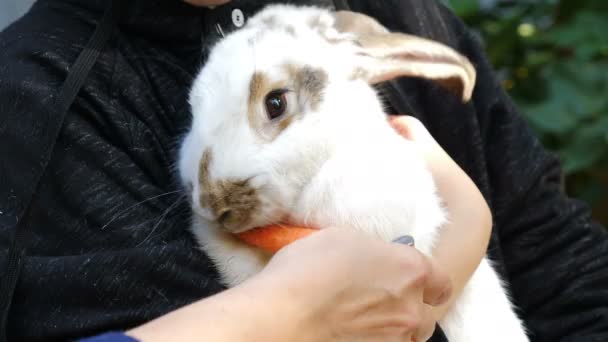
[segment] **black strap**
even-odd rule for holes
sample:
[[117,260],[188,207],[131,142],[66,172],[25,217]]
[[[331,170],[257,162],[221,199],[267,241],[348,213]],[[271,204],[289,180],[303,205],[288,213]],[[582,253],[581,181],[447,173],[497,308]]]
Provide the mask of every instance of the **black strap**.
[[48,148],[49,153],[42,157],[41,166],[36,176],[36,181],[32,187],[26,203],[30,203],[25,209],[16,225],[9,250],[7,261],[7,268],[0,285],[0,309],[2,310],[0,318],[0,341],[7,341],[7,325],[10,308],[26,253],[26,243],[27,222],[23,218],[27,216],[30,209],[30,205],[35,197],[40,180],[47,166],[57,139],[68,111],[73,102],[87,78],[88,74],[95,63],[105,44],[110,38],[120,11],[119,1],[111,0],[89,41],[77,58],[64,81],[56,99],[54,109],[55,116],[48,128],[49,135]]

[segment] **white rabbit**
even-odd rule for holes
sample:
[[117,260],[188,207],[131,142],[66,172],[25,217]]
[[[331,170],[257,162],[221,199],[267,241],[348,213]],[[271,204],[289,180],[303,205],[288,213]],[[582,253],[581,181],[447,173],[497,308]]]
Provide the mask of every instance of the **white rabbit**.
[[[442,224],[448,217],[435,190],[432,176],[407,139],[402,138],[390,127],[373,84],[401,76],[425,77],[451,89],[466,101],[471,97],[475,80],[475,70],[466,58],[444,45],[424,39],[389,31],[369,17],[351,12],[332,12],[321,8],[272,5],[251,18],[243,28],[228,35],[214,47],[207,62],[195,80],[190,96],[193,118],[192,126],[182,144],[179,163],[180,176],[191,195],[193,214],[193,231],[204,251],[212,258],[224,282],[233,287],[263,268],[270,256],[237,240],[232,234],[267,224],[281,222],[317,227],[342,226],[364,231],[389,241],[405,234],[414,236],[418,250],[429,254]],[[528,341],[522,323],[515,314],[504,286],[485,258],[441,325],[450,342]]]

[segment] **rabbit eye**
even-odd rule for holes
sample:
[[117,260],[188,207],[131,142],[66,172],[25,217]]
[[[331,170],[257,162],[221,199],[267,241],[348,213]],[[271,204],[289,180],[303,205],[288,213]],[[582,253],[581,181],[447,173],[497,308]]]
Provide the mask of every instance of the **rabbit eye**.
[[287,98],[286,96],[287,90],[285,89],[272,90],[266,97],[265,100],[265,105],[266,111],[268,116],[271,120],[280,117],[285,114],[287,107]]

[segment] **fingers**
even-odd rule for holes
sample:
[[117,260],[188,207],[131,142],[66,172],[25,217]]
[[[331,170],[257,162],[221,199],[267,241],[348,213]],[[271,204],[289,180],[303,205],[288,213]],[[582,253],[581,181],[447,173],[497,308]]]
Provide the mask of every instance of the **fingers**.
[[431,257],[426,260],[429,264],[429,273],[426,284],[423,297],[424,303],[434,306],[438,306],[444,304],[451,295],[452,287],[451,281],[447,273],[443,272],[438,265]]
[[413,140],[412,133],[410,129],[408,128],[410,127],[407,123],[407,119],[403,119],[410,116],[399,116],[389,115],[387,118],[389,122],[389,123],[393,128],[398,133],[403,137],[409,140]]
[[403,236],[393,240],[393,243],[401,244],[407,246],[401,248],[403,255],[410,262],[406,266],[408,270],[407,273],[412,277],[410,280],[414,286],[410,288],[409,293],[411,295],[414,288],[418,288],[422,294],[418,293],[418,296],[406,296],[406,300],[409,310],[415,310],[418,323],[413,329],[411,337],[408,341],[417,342],[421,342],[428,341],[434,334],[436,323],[432,307],[444,304],[449,300],[452,292],[452,283],[447,273],[443,272],[440,267],[433,259],[426,256],[414,248],[414,239],[409,236]]
[[409,140],[420,141],[430,141],[434,142],[434,140],[426,128],[421,121],[414,117],[407,115],[402,115],[396,116],[392,115],[388,116],[388,120],[392,127],[401,135],[405,138]]
[[[440,305],[444,303],[451,294],[451,282],[447,274],[441,271],[440,270],[436,262],[432,259],[428,259],[422,255],[420,270],[422,272],[420,276],[422,280],[427,279],[426,283],[422,283],[424,290],[424,303],[431,305]],[[414,247],[414,238],[408,235],[404,235],[394,240],[392,242]]]
[[[391,243],[354,229],[331,227],[314,234],[308,238],[297,241],[278,252],[265,267],[263,281],[274,284],[281,278],[287,279],[280,289],[291,289],[285,292],[297,307],[298,316],[313,325],[320,324],[324,327],[332,327],[331,335],[360,337],[381,337],[385,340],[414,341],[426,341],[433,333],[435,322],[433,305],[441,305],[451,295],[451,285],[449,277],[443,273],[435,263],[415,248],[408,246],[413,243],[412,237],[401,237]],[[325,335],[321,328],[307,329]]]
[[412,342],[425,342],[429,340],[433,335],[436,327],[436,323],[433,317],[431,309],[429,306],[424,305],[423,311],[422,316],[423,314],[422,324],[412,336]]
[[[423,303],[432,306],[439,306],[443,304],[450,298],[452,290],[452,285],[451,280],[447,273],[443,271],[437,263],[433,259],[426,256],[416,249],[409,246],[398,246],[398,252],[403,261],[402,267],[405,267],[404,274],[409,275],[409,281],[417,287],[423,290]],[[395,240],[397,243],[400,239]]]

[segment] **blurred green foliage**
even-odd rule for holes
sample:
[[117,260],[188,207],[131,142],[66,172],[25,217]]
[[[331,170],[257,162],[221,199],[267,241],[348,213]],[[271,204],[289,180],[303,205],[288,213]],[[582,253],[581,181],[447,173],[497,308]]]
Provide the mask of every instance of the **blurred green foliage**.
[[594,217],[608,225],[608,0],[518,0],[514,1],[486,0],[452,0],[447,3],[469,25],[480,34],[489,57],[499,73],[504,85],[544,144],[561,157],[566,177],[566,188],[569,194],[587,201],[594,209]]

